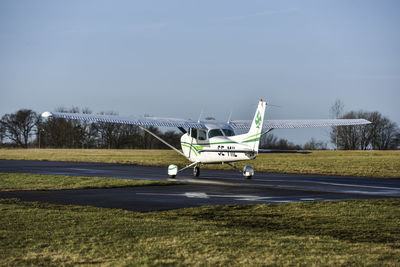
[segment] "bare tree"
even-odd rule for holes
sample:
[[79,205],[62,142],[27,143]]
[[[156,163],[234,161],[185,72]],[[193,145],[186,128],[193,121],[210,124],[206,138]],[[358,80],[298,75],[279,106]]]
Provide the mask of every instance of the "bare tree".
[[398,128],[395,123],[390,121],[387,117],[382,116],[379,112],[375,112],[351,111],[342,116],[343,119],[358,119],[362,118],[371,121],[372,123],[368,125],[345,126],[341,126],[331,132],[331,141],[333,142],[337,140],[339,149],[352,150],[359,149],[364,150],[368,149],[383,150],[392,149],[396,148],[393,144],[397,133],[398,133]]
[[[41,140],[41,146],[46,146],[62,148],[79,148],[84,146],[86,138],[87,133],[88,123],[75,120],[59,118],[50,118],[40,123],[38,134],[37,138]],[[73,107],[69,110],[61,107],[56,109],[57,112],[79,113],[79,108]],[[83,112],[89,112],[84,110]]]
[[[97,134],[97,130],[96,132],[94,128],[92,122],[84,121],[80,121],[79,127],[80,129],[80,133],[82,140],[81,139],[82,148],[88,148],[94,146],[96,140]],[[82,113],[85,114],[90,114],[93,112],[88,108],[87,107],[82,109]]]
[[[330,116],[335,119],[340,118],[342,115],[344,109],[344,105],[342,101],[340,99],[336,99],[335,103],[332,106],[330,110]],[[338,127],[332,127],[335,134],[335,145],[336,151],[338,148]]]
[[139,127],[134,125],[122,125],[120,131],[121,129],[120,146],[124,148],[142,148],[140,141],[141,139],[141,131]]
[[391,149],[395,149],[396,150],[400,149],[400,130],[398,129],[396,134],[392,141],[390,148],[391,146]]
[[373,129],[371,143],[373,149],[382,150],[387,150],[392,148],[391,145],[392,144],[397,132],[397,125],[393,122],[391,122],[388,118],[384,117],[380,117],[378,121],[376,123],[375,121],[375,126]]
[[275,136],[273,134],[269,133],[270,134],[263,135],[261,138],[261,143],[260,148],[273,149],[293,150],[301,149],[303,148],[299,145],[295,145],[294,143],[290,142],[286,139],[280,138],[282,139],[279,139]]
[[[333,130],[331,134],[331,140],[337,142],[337,149],[351,150],[355,150],[360,149],[360,136],[358,132],[359,126],[342,126],[338,127],[334,127],[337,128]],[[356,119],[357,117],[357,113],[353,111],[350,112],[345,114],[342,118],[345,119]]]
[[359,111],[356,115],[357,118],[363,118],[373,122],[372,125],[360,125],[353,127],[357,130],[359,138],[359,145],[360,145],[359,149],[363,150],[367,150],[371,148],[371,129],[373,128],[374,124],[374,120],[370,119],[374,114],[375,113]]
[[[180,143],[180,134],[175,132],[176,131],[168,131],[163,134],[163,139],[169,143],[170,144],[177,148],[179,148],[181,144]],[[160,142],[159,142],[161,146],[167,148],[165,145]]]
[[2,118],[2,123],[4,131],[4,135],[9,139],[19,146],[26,148],[28,147],[29,139],[39,119],[39,117],[36,112],[28,109],[21,109],[15,113],[9,114],[5,114]]
[[[94,130],[95,131],[97,131],[99,140],[98,141],[99,146],[101,147],[110,149],[111,148],[119,148],[120,146],[120,138],[122,137],[121,130],[123,126],[123,125],[117,123],[97,122],[93,124]],[[109,111],[111,112],[102,112],[98,114],[105,115],[117,115],[117,113],[113,111]]]
[[304,145],[304,149],[309,150],[327,150],[327,143],[322,141],[318,141],[314,138],[311,138],[310,141],[309,141]]
[[276,147],[278,143],[278,139],[275,135],[271,134],[266,134],[262,136],[260,142],[261,143],[260,147],[263,148],[272,148]]
[[[158,140],[151,135],[147,133],[144,131],[142,131],[141,138],[141,144],[142,144],[144,149],[150,149],[159,148],[160,145]],[[146,127],[149,131],[161,137],[162,139],[161,133],[158,128],[153,126],[148,126],[150,127]]]
[[5,128],[3,124],[2,120],[0,120],[0,145],[3,145],[3,141],[5,137]]

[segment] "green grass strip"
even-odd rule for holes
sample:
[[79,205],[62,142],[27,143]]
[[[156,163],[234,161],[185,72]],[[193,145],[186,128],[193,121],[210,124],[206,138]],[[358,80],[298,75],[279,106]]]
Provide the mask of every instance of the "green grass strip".
[[196,266],[330,266],[400,266],[400,199],[343,201],[337,202],[309,202],[243,206],[191,208],[159,212],[142,213],[100,208],[49,204],[8,199],[0,201],[0,266],[53,265],[82,265],[133,266],[163,265],[178,266],[187,265]]
[[0,173],[0,191],[32,190],[52,190],[75,189],[104,188],[127,187],[138,186],[161,185],[169,185],[176,184],[175,182],[163,181],[138,180],[126,179],[118,179],[94,177],[67,176],[59,175],[43,175],[31,174],[9,173]]

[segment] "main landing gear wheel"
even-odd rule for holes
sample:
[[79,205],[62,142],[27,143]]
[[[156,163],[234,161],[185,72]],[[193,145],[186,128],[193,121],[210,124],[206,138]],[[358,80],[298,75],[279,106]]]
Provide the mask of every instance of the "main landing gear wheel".
[[252,177],[253,175],[254,177],[254,168],[251,166],[245,165],[247,166],[244,166],[243,170],[243,174],[246,179],[251,179]]
[[197,166],[195,166],[193,170],[193,173],[194,177],[199,177],[200,173],[200,168]]

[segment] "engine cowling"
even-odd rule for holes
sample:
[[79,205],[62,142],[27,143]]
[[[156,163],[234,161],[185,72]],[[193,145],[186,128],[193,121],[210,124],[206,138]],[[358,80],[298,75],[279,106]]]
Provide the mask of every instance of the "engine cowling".
[[169,165],[168,168],[168,174],[170,178],[175,178],[177,174],[178,170],[178,167],[175,165]]

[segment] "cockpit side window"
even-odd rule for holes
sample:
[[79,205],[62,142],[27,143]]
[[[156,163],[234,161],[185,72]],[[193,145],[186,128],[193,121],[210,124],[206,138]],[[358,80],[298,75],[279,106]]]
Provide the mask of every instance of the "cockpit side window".
[[201,129],[199,129],[198,132],[198,140],[205,140],[207,139],[207,135],[205,130]]
[[234,136],[235,134],[233,130],[229,129],[222,129],[223,133],[224,131],[225,136]]
[[197,139],[197,129],[193,128],[191,128],[191,135],[190,133],[191,137],[192,137],[196,139]]
[[213,129],[209,131],[208,136],[210,138],[218,136],[223,136],[223,135],[220,129]]

